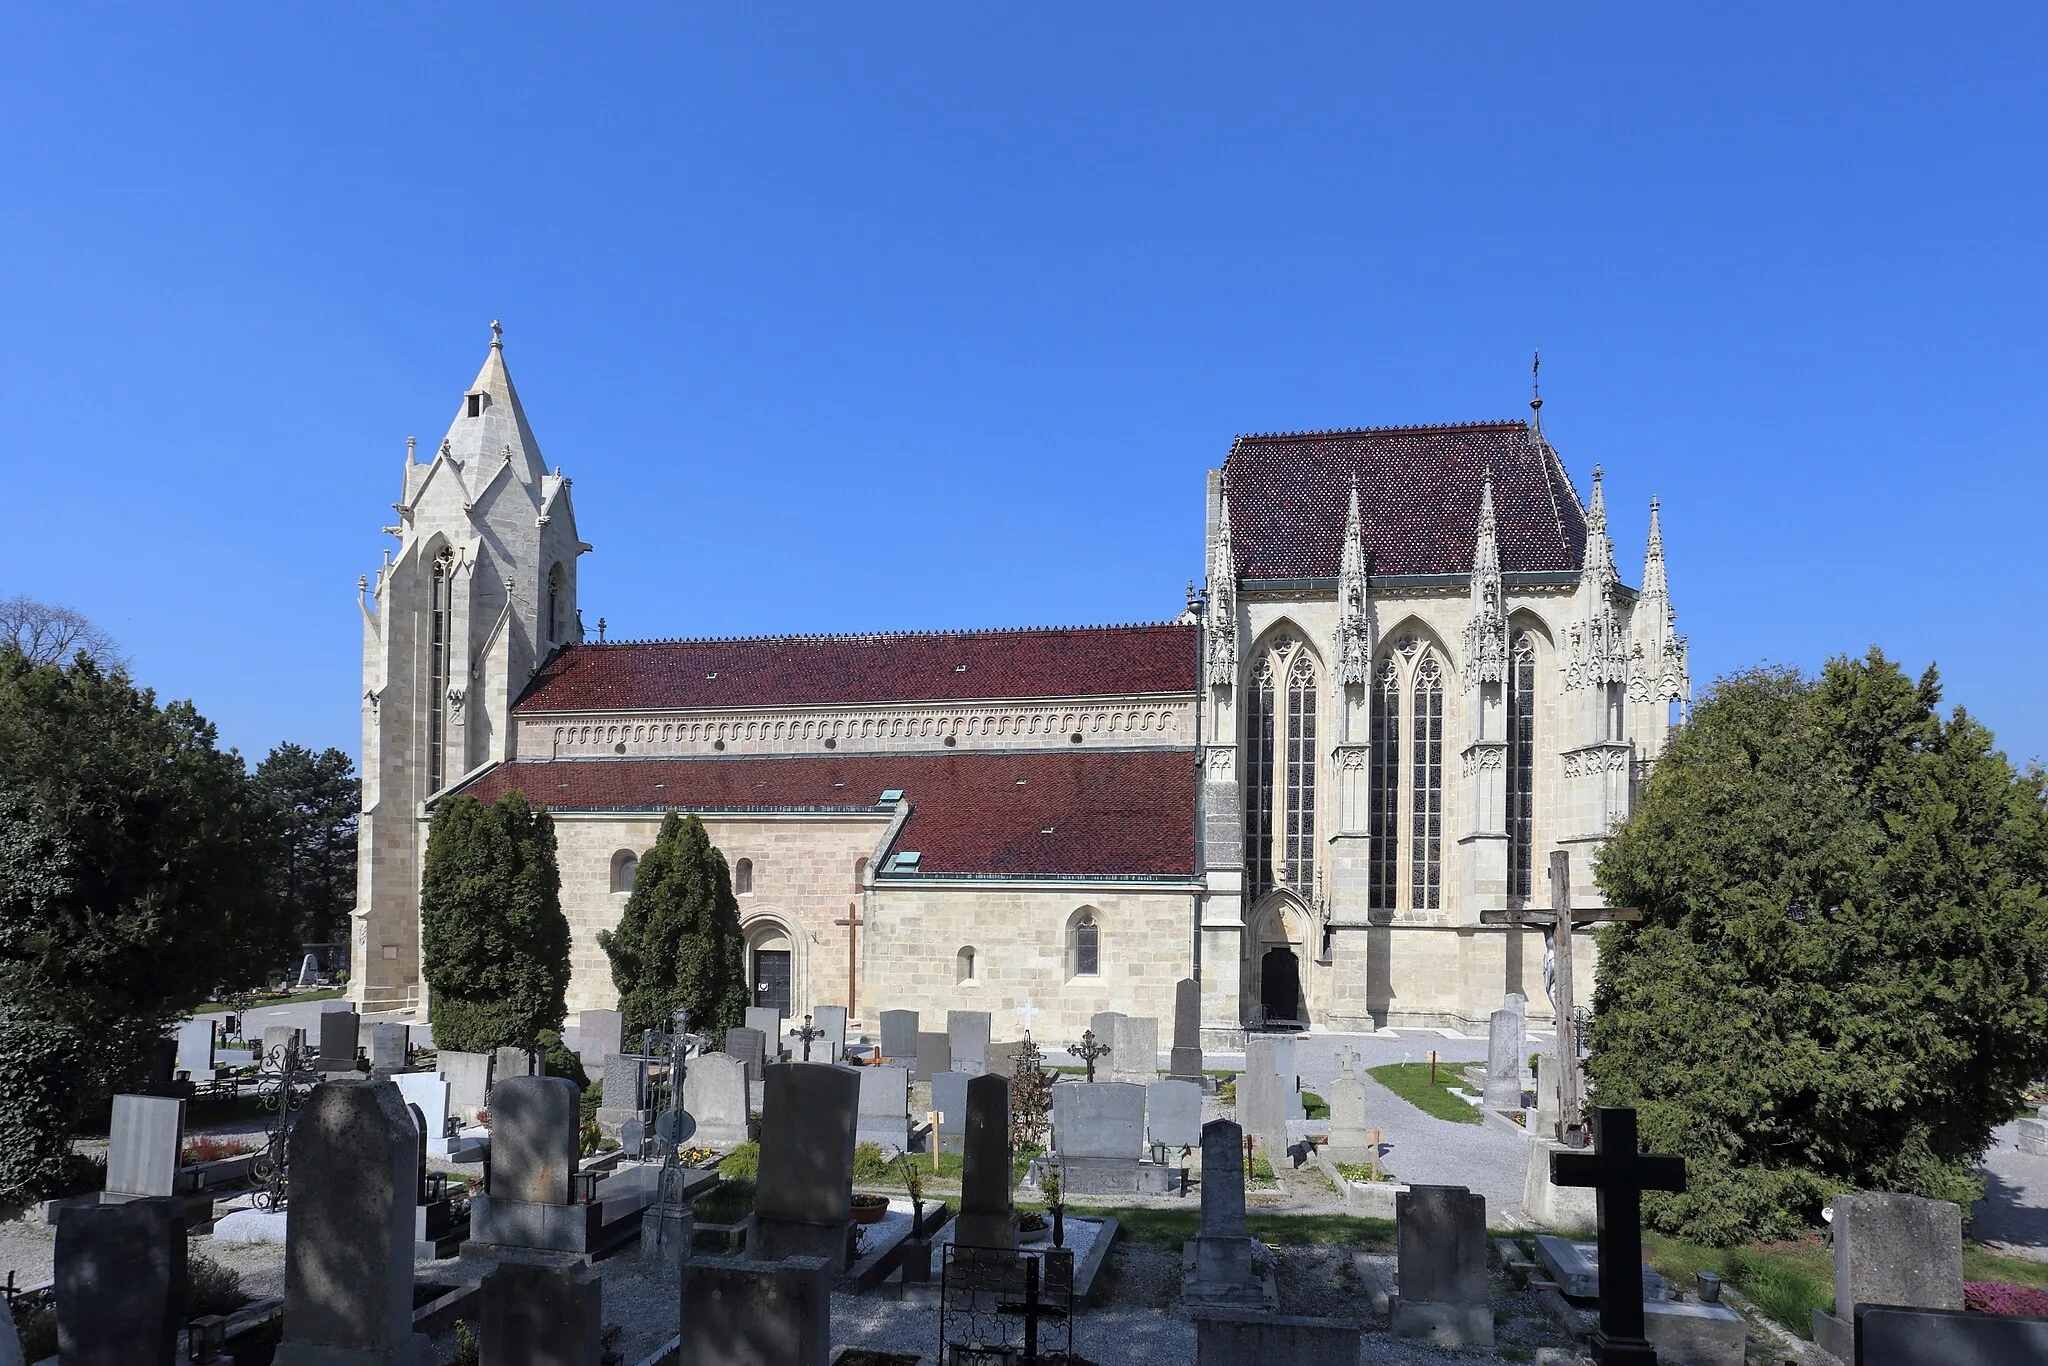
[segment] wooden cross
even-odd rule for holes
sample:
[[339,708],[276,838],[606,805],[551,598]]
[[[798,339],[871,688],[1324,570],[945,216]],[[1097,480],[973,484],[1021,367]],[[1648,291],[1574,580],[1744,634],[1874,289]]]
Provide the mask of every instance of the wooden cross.
[[847,918],[834,920],[832,924],[848,928],[849,976],[849,986],[847,1007],[849,1018],[857,1015],[856,995],[857,979],[857,930],[866,923],[859,915],[859,902],[849,902],[849,914]]
[[1592,1338],[1592,1357],[1599,1366],[1656,1366],[1657,1355],[1645,1338],[1642,1289],[1641,1194],[1646,1190],[1681,1192],[1687,1188],[1683,1158],[1639,1153],[1636,1112],[1631,1108],[1597,1107],[1593,1115],[1593,1153],[1552,1152],[1551,1178],[1554,1185],[1595,1188],[1598,1214],[1599,1297],[1600,1330]]
[[1624,908],[1575,908],[1571,907],[1569,853],[1559,849],[1551,853],[1549,868],[1553,906],[1547,911],[1527,908],[1481,912],[1482,924],[1541,927],[1551,930],[1554,949],[1554,975],[1553,1002],[1556,1019],[1556,1051],[1559,1061],[1559,1137],[1570,1143],[1578,1139],[1582,1127],[1583,1110],[1574,1015],[1572,929],[1581,924],[1640,921],[1641,910]]

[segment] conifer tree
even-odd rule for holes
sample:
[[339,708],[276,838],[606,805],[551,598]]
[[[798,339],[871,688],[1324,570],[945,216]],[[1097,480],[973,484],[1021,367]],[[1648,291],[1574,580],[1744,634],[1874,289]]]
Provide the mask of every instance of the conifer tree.
[[617,931],[599,933],[598,942],[609,956],[627,1038],[647,1029],[667,1029],[679,1010],[693,1030],[716,1033],[741,1023],[748,998],[744,974],[744,945],[727,863],[696,815],[682,817],[672,811],[666,817],[654,848],[641,861]]
[[537,1047],[542,1032],[561,1028],[570,973],[568,924],[560,908],[556,842],[551,817],[514,790],[488,808],[472,796],[461,795],[437,808],[430,830],[421,890],[422,953],[437,1046],[462,1051],[485,1051],[499,1046]]
[[1645,1144],[1688,1158],[1688,1192],[1645,1197],[1645,1221],[1659,1229],[1718,1244],[1794,1235],[1835,1191],[1854,1187],[1914,1193],[1969,1205],[1982,1188],[1972,1168],[2048,1061],[2048,782],[2039,768],[2017,775],[1984,728],[1959,709],[1944,719],[1934,670],[1914,684],[1875,649],[1864,660],[1833,659],[1818,679],[1766,668],[1719,681],[1661,755],[1634,813],[1605,846],[1596,871],[1609,905],[1643,907],[1643,922],[1602,930],[1590,1067],[1596,1103],[1638,1106]]

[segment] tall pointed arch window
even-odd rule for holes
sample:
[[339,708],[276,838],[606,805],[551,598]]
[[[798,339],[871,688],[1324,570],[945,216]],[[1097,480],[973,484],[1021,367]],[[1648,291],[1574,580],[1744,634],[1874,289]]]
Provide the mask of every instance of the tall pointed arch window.
[[564,634],[561,613],[561,596],[563,573],[561,565],[556,563],[549,571],[547,586],[547,605],[546,628],[547,640],[551,643],[562,641]]
[[1251,686],[1247,689],[1245,818],[1247,879],[1254,898],[1278,884],[1306,893],[1314,884],[1317,795],[1317,737],[1318,683],[1315,663],[1307,648],[1285,634],[1275,637],[1254,666]]
[[1274,747],[1276,733],[1274,668],[1270,657],[1257,663],[1248,692],[1245,745],[1246,778],[1245,807],[1245,869],[1252,895],[1257,897],[1273,884],[1272,834]]
[[1510,897],[1529,898],[1532,889],[1535,732],[1535,648],[1528,632],[1516,632],[1511,643],[1507,699],[1507,772],[1505,813],[1508,837],[1508,889]]
[[449,637],[452,566],[452,554],[445,550],[435,559],[431,573],[431,587],[427,692],[428,733],[427,742],[428,792],[438,792],[443,784],[449,662]]
[[1431,910],[1440,908],[1442,874],[1441,845],[1443,821],[1443,673],[1433,653],[1417,669],[1412,693],[1410,891],[1412,909]]
[[1399,842],[1399,759],[1402,699],[1397,670],[1390,658],[1376,676],[1371,703],[1369,768],[1368,773],[1368,906],[1377,912],[1396,909]]

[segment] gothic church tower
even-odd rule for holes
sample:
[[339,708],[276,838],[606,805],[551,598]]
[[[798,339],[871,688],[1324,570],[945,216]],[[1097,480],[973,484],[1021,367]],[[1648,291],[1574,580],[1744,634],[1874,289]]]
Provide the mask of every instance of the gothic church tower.
[[424,803],[484,766],[514,757],[513,703],[555,649],[582,638],[576,594],[578,556],[592,548],[578,539],[567,479],[547,469],[504,362],[501,329],[494,321],[490,351],[431,461],[419,464],[409,439],[397,524],[383,529],[399,541],[371,580],[359,580],[364,639],[362,786],[357,905],[353,915],[350,999],[362,1010],[389,1010],[424,1005],[419,946],[418,888],[425,845]]

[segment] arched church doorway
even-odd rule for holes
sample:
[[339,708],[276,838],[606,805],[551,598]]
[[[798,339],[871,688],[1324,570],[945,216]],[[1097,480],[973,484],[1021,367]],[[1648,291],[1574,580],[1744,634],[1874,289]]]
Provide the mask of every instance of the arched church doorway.
[[790,1016],[793,994],[793,967],[791,942],[781,927],[772,923],[759,924],[749,935],[748,969],[752,990],[752,1005],[776,1009],[785,1017]]
[[1264,1017],[1267,1022],[1302,1021],[1299,961],[1293,950],[1283,945],[1268,949],[1262,959],[1260,971],[1260,996]]

